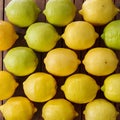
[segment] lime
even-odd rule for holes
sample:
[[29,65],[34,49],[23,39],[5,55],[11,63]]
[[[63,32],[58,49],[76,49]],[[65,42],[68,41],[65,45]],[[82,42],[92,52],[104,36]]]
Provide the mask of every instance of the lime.
[[104,99],[100,98],[98,99],[96,99],[88,103],[85,108],[84,112],[83,112],[85,116],[85,120],[116,120],[117,116],[119,113],[119,111],[118,113],[114,105],[110,102]]
[[79,12],[83,17],[85,21],[86,21],[94,25],[98,25],[98,26],[107,24],[107,23],[111,21],[114,17],[120,10],[114,5],[113,0],[87,0],[82,4],[82,8]]
[[34,72],[37,67],[38,63],[38,59],[35,53],[32,49],[27,47],[22,47],[22,46],[20,47],[16,47],[9,50],[5,56],[3,60],[4,63],[7,70],[17,76],[23,76],[28,75],[33,72]]
[[16,87],[17,89],[18,84],[13,76],[13,75],[6,71],[0,71],[0,87],[1,85],[0,90],[0,100],[8,99],[10,97],[14,94]]
[[101,37],[104,41],[107,47],[118,50],[120,50],[120,30],[119,32],[120,24],[120,20],[115,20],[106,25],[101,36]]
[[29,99],[35,102],[44,102],[52,98],[53,98],[56,93],[56,89],[57,85],[56,86],[56,81],[52,76],[52,75],[46,73],[40,72],[36,72],[38,73],[34,73],[29,76],[23,83],[23,88],[26,95]]
[[94,44],[99,35],[97,34],[99,33],[96,33],[94,28],[90,23],[83,21],[74,21],[76,22],[72,22],[66,26],[65,30],[62,36],[65,42],[65,43],[69,48],[77,50],[82,50],[92,47]]
[[71,0],[50,0],[46,3],[45,10],[43,12],[45,15],[49,23],[50,23],[57,26],[64,26],[71,22],[71,20],[72,22],[76,14],[76,8],[74,4],[73,4]]
[[78,114],[75,110],[73,105],[68,101],[64,99],[60,98],[58,99],[54,99],[50,100],[46,103],[44,105],[42,109],[42,116],[44,119],[45,120],[73,120],[77,115],[78,117]]
[[65,82],[63,86],[62,84],[61,90],[62,89],[64,93],[66,98],[70,101],[74,102],[75,103],[81,104],[90,102],[91,101],[96,97],[97,91],[98,91],[100,87],[98,86],[96,82],[93,78],[86,74],[82,74],[78,73],[79,74],[74,74],[68,77]]
[[110,75],[104,80],[104,83],[102,87],[101,88],[102,92],[103,91],[106,98],[114,102],[120,102],[120,74],[118,73]]
[[16,96],[18,97],[12,97],[8,99],[6,103],[0,106],[0,110],[2,113],[5,119],[6,120],[31,120],[33,116],[33,115],[37,110],[31,102],[26,98],[21,96]]
[[116,69],[119,61],[114,51],[108,48],[100,47],[95,47],[97,48],[93,48],[88,51],[85,56],[82,62],[84,65],[87,72],[94,75],[99,76],[103,76],[108,75],[114,72]]
[[16,33],[15,29],[12,24],[6,21],[4,21],[0,20],[0,50],[6,50],[12,47],[15,42],[18,38],[19,37]]
[[73,51],[67,48],[56,48],[48,52],[45,58],[44,59],[44,63],[47,71],[52,74],[58,76],[66,76],[71,74],[76,71],[80,63],[80,61],[77,56],[77,54]]
[[34,0],[11,0],[8,4],[5,9],[6,15],[9,21],[14,24],[20,27],[27,27],[34,22],[35,22],[40,12],[40,10]]
[[46,52],[50,50],[55,47],[56,44],[60,37],[56,30],[52,25],[48,23],[38,22],[39,23],[35,23],[30,26],[29,27],[26,32],[25,36],[23,37],[25,38],[27,43],[29,47],[39,52]]

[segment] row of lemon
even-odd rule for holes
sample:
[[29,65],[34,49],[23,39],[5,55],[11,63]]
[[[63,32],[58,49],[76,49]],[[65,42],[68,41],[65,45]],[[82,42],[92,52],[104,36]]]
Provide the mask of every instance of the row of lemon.
[[[112,120],[116,120],[117,115],[120,113],[116,111],[116,110],[113,104],[108,101],[104,99],[95,99],[97,93],[100,88],[100,87],[93,78],[88,75],[81,73],[74,74],[68,77],[65,82],[61,87],[65,95],[66,99],[62,98],[52,99],[55,95],[57,91],[57,82],[53,76],[47,73],[42,72],[38,72],[34,73],[27,77],[27,78],[23,83],[23,89],[25,94],[28,98],[22,96],[12,97],[18,85],[14,78],[11,74],[6,71],[0,71],[0,82],[1,86],[0,99],[8,99],[6,103],[0,106],[0,110],[5,118],[7,120],[11,119],[26,120],[32,119],[33,116],[37,109],[31,102],[31,101],[36,102],[46,102],[44,106],[42,108],[42,117],[46,120],[51,120],[56,119],[61,120],[62,117],[66,120],[73,119],[78,116],[78,114],[75,109],[72,103],[83,104],[87,103],[87,104],[83,113],[85,116],[86,120],[91,119],[97,119],[101,114],[100,120],[104,119],[107,117],[108,120],[112,118],[113,116]],[[119,88],[120,80],[119,82],[120,74],[114,74],[109,76],[105,79],[104,84],[101,88],[101,89],[104,93],[105,97],[109,100],[115,102],[120,102],[119,92]],[[57,118],[57,115],[59,115],[60,118]],[[89,114],[92,112],[92,115]],[[103,113],[103,109],[105,110]],[[56,113],[57,110],[57,114]]]
[[[95,25],[103,25],[111,21],[114,17],[120,10],[115,6],[112,0],[106,0],[104,1],[92,0],[93,1],[85,0],[82,5],[82,9],[79,10],[79,13],[83,16],[84,20],[89,22]],[[16,25],[20,27],[27,27],[34,22],[35,22],[38,17],[41,10],[33,0],[25,0],[23,1],[11,0],[5,9],[7,17],[8,17],[9,21]],[[48,22],[56,26],[64,26],[68,24],[74,20],[77,10],[77,9],[74,3],[70,0],[49,0],[45,5],[45,10],[44,8],[43,12],[46,17]]]

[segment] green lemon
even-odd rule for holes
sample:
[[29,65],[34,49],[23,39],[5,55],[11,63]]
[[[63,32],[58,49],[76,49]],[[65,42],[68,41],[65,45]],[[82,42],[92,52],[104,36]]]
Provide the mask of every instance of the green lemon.
[[25,47],[16,47],[11,49],[10,49],[5,56],[3,60],[4,63],[7,70],[17,76],[23,76],[28,75],[33,72],[34,72],[37,67],[38,63],[38,59],[35,53],[31,48]]
[[65,96],[68,100],[73,102],[76,103],[80,104],[87,103],[91,101],[96,97],[97,91],[98,91],[100,87],[99,87],[94,79],[88,75],[84,74],[77,73],[79,74],[74,74],[68,77],[65,82],[64,85],[61,86],[61,88],[63,91],[65,95]]
[[108,48],[102,47],[95,47],[97,48],[93,48],[88,51],[85,56],[82,62],[84,65],[87,72],[93,75],[98,76],[103,76],[108,75],[114,72],[116,69],[119,62],[119,60],[116,55],[114,51]]
[[52,25],[48,23],[38,22],[39,23],[35,23],[30,26],[29,27],[26,32],[26,33],[24,37],[25,38],[27,43],[29,47],[37,51],[42,52],[46,52],[50,50],[55,47],[55,46],[57,42],[60,38],[60,37],[56,30]]
[[65,76],[69,75],[73,73],[77,70],[78,67],[81,62],[78,58],[77,54],[73,51],[67,48],[56,48],[54,49],[50,51],[49,51],[44,59],[44,63],[47,71],[52,74],[58,76]]
[[97,32],[95,32],[95,30],[93,26],[89,23],[84,21],[74,21],[76,22],[72,22],[66,26],[64,33],[62,34],[63,40],[64,38],[65,43],[69,48],[77,50],[82,50],[87,49],[93,46],[95,42],[98,37],[99,36]]
[[76,8],[74,4],[73,4],[71,0],[50,0],[46,3],[45,10],[43,12],[45,15],[49,23],[50,23],[57,26],[64,26],[71,22],[71,20],[72,22],[76,14]]
[[101,88],[102,92],[103,91],[106,98],[114,102],[120,102],[120,74],[118,73],[110,75],[104,80],[104,83],[102,87]]
[[114,105],[110,102],[104,99],[100,98],[98,99],[96,99],[92,101],[87,104],[84,111],[83,112],[84,116],[85,114],[85,120],[116,120],[117,118],[117,116],[119,113],[116,109]]
[[75,110],[73,105],[68,101],[64,99],[60,98],[58,99],[54,99],[50,100],[46,103],[44,105],[42,109],[42,116],[44,119],[45,120],[73,120],[77,115],[78,117],[78,114]]
[[114,5],[113,0],[85,0],[83,4],[82,3],[82,8],[79,12],[83,17],[84,20],[94,25],[101,26],[99,25],[104,25],[111,21],[114,17],[120,10]]
[[120,29],[119,31],[120,25],[120,20],[115,20],[106,25],[101,36],[101,37],[104,41],[107,47],[118,50],[120,50]]
[[40,10],[34,0],[11,0],[8,4],[5,9],[6,15],[9,21],[14,24],[20,27],[26,27],[33,23],[34,22],[35,22],[40,12]]
[[57,84],[56,86],[56,81],[53,77],[52,75],[46,73],[40,72],[36,72],[38,73],[34,73],[29,76],[23,83],[23,88],[26,95],[29,99],[35,102],[43,102],[47,101],[55,96],[56,92]]
[[4,104],[0,106],[0,110],[2,113],[5,119],[6,120],[31,120],[34,114],[37,110],[31,102],[26,98],[21,96],[16,96],[18,97],[12,97],[8,99],[5,103],[6,104]]

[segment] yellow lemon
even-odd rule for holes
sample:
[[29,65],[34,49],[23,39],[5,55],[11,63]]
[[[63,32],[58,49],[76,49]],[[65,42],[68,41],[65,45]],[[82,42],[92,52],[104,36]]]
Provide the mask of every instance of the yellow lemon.
[[0,20],[0,51],[5,50],[6,50],[12,47],[15,42],[18,38],[18,35],[17,35],[15,30],[12,24],[6,21],[4,21]]
[[42,109],[42,116],[44,119],[45,120],[73,120],[77,115],[78,117],[78,114],[75,110],[73,105],[68,101],[64,99],[60,98],[58,99],[54,99],[50,100],[46,103],[44,105]]
[[77,21],[73,22],[67,25],[63,34],[62,37],[64,39],[65,43],[69,48],[77,50],[82,50],[92,47],[94,44],[99,35],[97,34],[99,33],[95,32],[95,30],[93,26],[89,23],[84,21]]
[[43,12],[45,15],[48,22],[54,25],[59,26],[64,26],[71,22],[71,20],[72,22],[74,18],[76,13],[76,7],[72,1],[70,0],[50,0],[46,3],[45,10]]
[[0,106],[0,110],[2,113],[5,119],[6,120],[31,120],[33,116],[33,115],[37,110],[31,102],[26,98],[21,96],[16,96],[18,97],[12,97],[8,99],[6,103]]
[[26,95],[29,99],[35,102],[44,102],[52,98],[56,93],[56,89],[57,85],[56,84],[56,80],[54,79],[52,75],[46,73],[40,72],[36,72],[38,73],[34,73],[29,76],[23,83],[23,88]]
[[83,110],[83,114],[85,115],[85,120],[116,120],[119,113],[116,109],[114,105],[110,102],[104,99],[100,98],[98,99],[96,99],[91,102],[89,102],[86,106],[84,112]]
[[71,101],[75,103],[81,104],[90,102],[91,101],[96,97],[97,91],[98,91],[100,87],[98,86],[96,82],[93,78],[86,74],[85,74],[77,73],[79,74],[74,74],[68,77],[65,82],[64,85],[61,86],[61,90],[62,89],[64,93],[66,98]]
[[114,5],[113,0],[87,0],[82,4],[82,8],[79,12],[83,17],[85,21],[89,22],[94,25],[102,25],[106,24],[111,21],[114,17],[120,10]]
[[119,61],[114,51],[108,48],[100,47],[95,47],[97,48],[93,48],[88,51],[85,56],[82,62],[84,65],[87,72],[94,75],[99,76],[103,76],[108,75],[115,71],[117,67]]
[[109,76],[106,78],[105,78],[103,86],[101,88],[102,92],[103,91],[106,98],[114,102],[120,102],[120,73],[115,73],[117,74],[113,74]]
[[1,85],[0,90],[0,100],[8,99],[10,97],[14,94],[16,87],[17,89],[18,84],[13,76],[13,75],[6,71],[0,71],[0,87]]
[[47,71],[54,75],[59,76],[66,76],[71,74],[76,71],[80,63],[80,61],[77,57],[77,54],[73,51],[67,48],[56,48],[48,52],[45,58],[44,59],[45,66]]

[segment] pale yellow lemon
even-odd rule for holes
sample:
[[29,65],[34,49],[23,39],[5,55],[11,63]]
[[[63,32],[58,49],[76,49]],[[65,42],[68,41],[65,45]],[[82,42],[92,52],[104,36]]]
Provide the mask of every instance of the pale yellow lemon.
[[67,48],[56,48],[48,52],[45,58],[44,57],[44,62],[46,70],[50,73],[57,76],[66,76],[71,74],[75,72],[77,69],[80,63],[80,59],[79,61],[77,54],[73,51]]
[[119,113],[116,109],[114,105],[110,102],[105,99],[99,98],[97,99],[96,99],[92,101],[87,104],[84,111],[83,110],[83,114],[85,115],[85,120],[116,120]]
[[87,0],[82,4],[82,8],[83,9],[79,10],[79,12],[83,17],[84,20],[88,22],[93,24],[94,25],[101,26],[99,25],[104,25],[111,21],[118,12],[120,11],[119,8],[118,8],[114,5],[113,0]]
[[97,33],[92,25],[92,24],[89,23],[84,21],[74,21],[76,22],[72,22],[66,26],[64,33],[63,32],[62,37],[64,40],[66,45],[70,48],[76,50],[82,50],[87,49],[93,46],[94,45],[96,40],[99,36],[99,34]]
[[95,47],[97,48],[93,48],[88,51],[85,56],[82,62],[84,65],[87,72],[93,75],[99,76],[103,76],[108,75],[114,72],[116,69],[119,62],[119,61],[114,51],[108,48],[102,47]]
[[44,119],[45,120],[73,120],[77,115],[78,117],[78,114],[75,110],[74,106],[68,101],[62,98],[57,98],[59,99],[53,99],[44,104],[43,108],[42,109],[42,116]]

